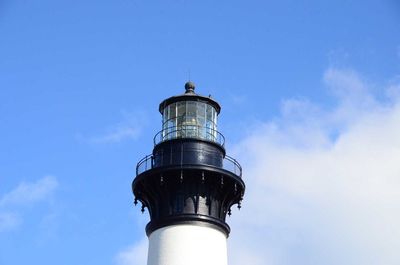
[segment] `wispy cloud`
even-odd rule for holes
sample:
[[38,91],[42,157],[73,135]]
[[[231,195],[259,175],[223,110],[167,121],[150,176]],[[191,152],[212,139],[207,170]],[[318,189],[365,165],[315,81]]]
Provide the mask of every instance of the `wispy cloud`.
[[353,110],[353,108],[358,108],[365,109],[369,110],[374,107],[377,103],[374,97],[371,93],[372,87],[370,83],[362,77],[355,71],[351,69],[343,69],[329,68],[324,74],[323,79],[326,85],[334,95],[338,97],[339,101],[338,102],[341,106],[336,110]]
[[100,136],[96,136],[91,138],[91,142],[96,143],[112,143],[121,142],[122,140],[129,139],[136,139],[139,135],[141,131],[141,129],[136,127],[122,126],[117,126],[112,130],[108,133]]
[[108,127],[103,134],[97,135],[89,138],[89,142],[97,144],[118,143],[122,141],[131,139],[136,140],[141,134],[145,125],[146,127],[147,122],[145,118],[145,114],[142,112],[138,112],[132,113],[122,112],[123,119],[119,122],[115,124]]
[[58,182],[55,177],[51,176],[46,176],[33,183],[26,182],[22,182],[13,190],[3,195],[0,201],[0,206],[12,205],[19,204],[19,205],[24,204],[29,204],[37,202],[46,199],[58,186]]
[[237,106],[237,105],[241,105],[245,104],[248,100],[247,96],[243,94],[236,94],[230,93],[228,96],[230,100],[233,104]]
[[[16,188],[5,194],[1,196],[0,203],[0,232],[3,231],[18,227],[23,221],[23,211],[22,206],[34,205],[34,204],[50,199],[48,198],[52,195],[59,185],[57,179],[53,176],[46,176],[34,182],[21,182]],[[21,206],[18,208],[15,206]]]
[[142,264],[140,265],[146,264],[147,260],[147,257],[148,239],[145,237],[139,241],[135,244],[124,249],[118,253],[115,259],[117,265],[137,265]]
[[0,232],[13,229],[14,228],[18,226],[22,223],[22,221],[19,215],[12,212],[0,212]]

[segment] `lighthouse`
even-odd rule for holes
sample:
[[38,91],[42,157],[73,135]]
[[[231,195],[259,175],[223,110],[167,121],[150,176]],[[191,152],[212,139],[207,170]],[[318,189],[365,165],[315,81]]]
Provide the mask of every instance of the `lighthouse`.
[[149,240],[149,244],[147,265],[227,265],[227,239],[230,232],[230,228],[226,221],[227,215],[231,216],[231,207],[235,205],[240,209],[245,189],[245,185],[242,179],[242,168],[236,160],[226,154],[225,143],[225,138],[217,129],[217,122],[221,107],[214,99],[196,94],[193,82],[186,82],[184,94],[167,98],[160,103],[159,110],[162,116],[162,128],[154,137],[154,147],[152,153],[139,161],[136,167],[136,176],[132,183],[135,205],[140,203],[142,213],[147,209],[151,220],[146,226],[145,230]]

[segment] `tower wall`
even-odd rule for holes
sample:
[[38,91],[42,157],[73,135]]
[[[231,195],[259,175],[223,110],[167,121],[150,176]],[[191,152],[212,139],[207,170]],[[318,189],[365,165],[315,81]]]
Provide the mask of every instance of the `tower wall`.
[[173,225],[158,229],[149,235],[149,248],[147,265],[227,265],[227,239],[224,233],[216,229],[208,227],[196,225]]

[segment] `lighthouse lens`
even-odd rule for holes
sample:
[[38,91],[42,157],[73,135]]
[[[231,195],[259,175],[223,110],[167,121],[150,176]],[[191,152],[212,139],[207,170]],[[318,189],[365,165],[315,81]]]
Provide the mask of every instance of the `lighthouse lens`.
[[217,112],[214,107],[204,102],[192,101],[182,101],[173,103],[165,107],[163,111],[163,125],[162,140],[168,140],[178,138],[196,138],[205,139],[211,141],[217,141],[217,133],[216,128]]

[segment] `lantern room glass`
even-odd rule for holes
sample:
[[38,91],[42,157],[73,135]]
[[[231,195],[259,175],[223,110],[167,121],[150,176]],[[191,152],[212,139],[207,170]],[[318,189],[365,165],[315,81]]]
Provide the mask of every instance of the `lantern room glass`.
[[173,103],[165,107],[163,111],[163,122],[162,141],[178,138],[198,138],[207,140],[217,142],[217,113],[214,107],[204,102],[194,101],[182,101]]

